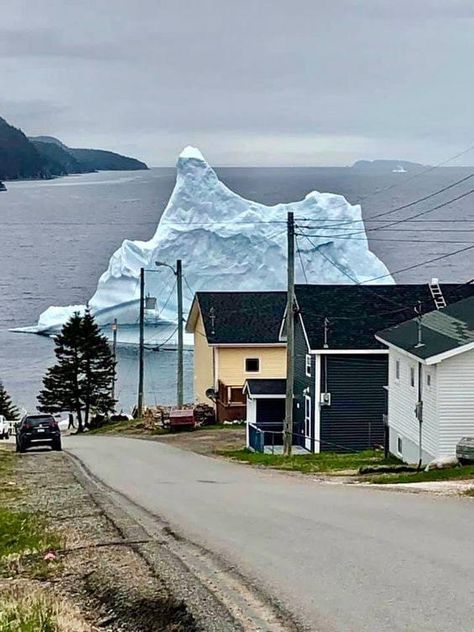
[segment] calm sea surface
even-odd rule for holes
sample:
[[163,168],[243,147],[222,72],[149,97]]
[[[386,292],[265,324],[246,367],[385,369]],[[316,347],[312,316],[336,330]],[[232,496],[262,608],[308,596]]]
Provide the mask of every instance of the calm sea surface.
[[[30,409],[34,408],[43,373],[53,360],[52,341],[41,336],[9,333],[8,328],[35,324],[40,313],[51,305],[84,304],[94,291],[99,276],[106,268],[110,257],[124,239],[150,239],[174,186],[175,170],[170,168],[138,172],[111,172],[69,177],[47,182],[27,182],[7,183],[8,193],[0,193],[0,376],[17,403]],[[347,169],[289,168],[217,169],[220,178],[233,190],[245,197],[267,204],[299,200],[312,190],[343,194],[352,203],[362,202],[364,219],[410,202],[441,188],[471,172],[466,169],[438,169],[413,179],[408,174],[359,174]],[[474,242],[474,195],[426,216],[429,222],[403,224],[394,229],[369,234],[370,247],[392,272],[462,248]],[[146,403],[174,403],[176,354],[168,351],[146,353]],[[425,282],[435,275],[443,281],[466,281],[474,276],[474,249],[459,255],[395,275],[398,282]],[[119,353],[117,390],[121,407],[128,411],[136,400],[137,351],[122,349]],[[471,181],[419,205],[392,215],[393,219],[399,219],[433,207],[470,189]],[[192,352],[186,352],[186,398],[192,400]],[[381,225],[368,221],[367,228]]]

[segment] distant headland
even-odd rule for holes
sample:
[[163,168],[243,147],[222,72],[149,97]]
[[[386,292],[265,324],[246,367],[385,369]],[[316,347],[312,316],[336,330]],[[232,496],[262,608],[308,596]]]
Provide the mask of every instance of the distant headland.
[[376,159],[378,160],[358,160],[350,167],[355,171],[367,173],[376,173],[380,174],[391,173],[415,173],[426,169],[427,166],[419,163],[402,160]]
[[49,136],[40,136],[29,138],[19,129],[12,126],[4,119],[0,117],[0,180],[35,179],[46,179],[73,174],[91,173],[96,171],[109,170],[141,170],[148,169],[146,164],[136,159],[105,150],[70,148],[56,138]]

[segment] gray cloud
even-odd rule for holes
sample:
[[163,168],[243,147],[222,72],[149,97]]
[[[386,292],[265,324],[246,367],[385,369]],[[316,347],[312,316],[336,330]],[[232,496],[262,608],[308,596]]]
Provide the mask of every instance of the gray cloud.
[[5,89],[0,97],[0,113],[32,134],[55,134],[74,146],[97,145],[138,155],[152,164],[172,164],[183,144],[196,143],[216,164],[344,164],[360,157],[404,157],[433,163],[469,145],[474,136],[471,111],[473,98],[474,6],[471,0],[253,0],[147,0],[103,2],[88,0],[67,4],[60,0],[45,0],[37,5],[21,0],[3,7],[0,31],[0,75]]

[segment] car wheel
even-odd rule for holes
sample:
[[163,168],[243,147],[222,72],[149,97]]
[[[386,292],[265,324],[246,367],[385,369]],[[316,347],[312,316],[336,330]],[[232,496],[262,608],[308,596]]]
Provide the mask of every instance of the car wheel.
[[25,453],[26,451],[26,447],[21,443],[20,442],[19,451],[21,453]]
[[52,444],[52,449],[55,451],[61,451],[62,449],[62,447],[61,442],[56,442]]
[[20,448],[17,442],[16,445],[16,451],[17,453],[20,452]]

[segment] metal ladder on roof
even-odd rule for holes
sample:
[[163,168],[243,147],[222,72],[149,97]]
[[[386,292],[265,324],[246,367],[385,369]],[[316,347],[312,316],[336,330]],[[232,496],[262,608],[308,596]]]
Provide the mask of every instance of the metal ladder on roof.
[[437,309],[441,309],[446,308],[447,304],[444,297],[437,278],[433,278],[429,284],[430,289],[433,300]]

